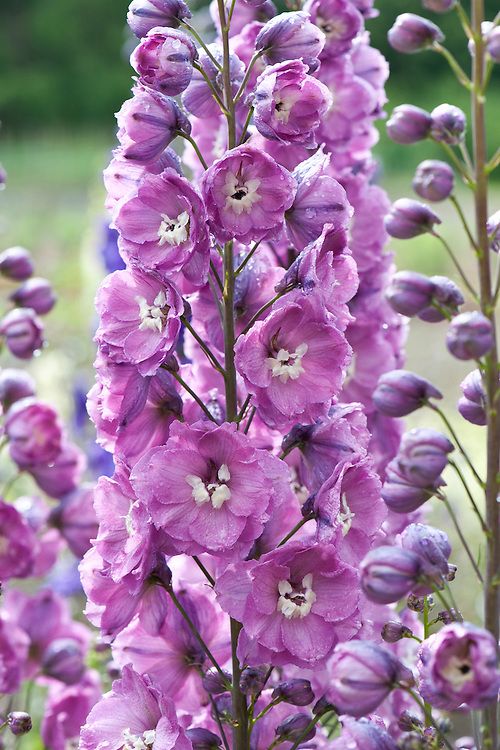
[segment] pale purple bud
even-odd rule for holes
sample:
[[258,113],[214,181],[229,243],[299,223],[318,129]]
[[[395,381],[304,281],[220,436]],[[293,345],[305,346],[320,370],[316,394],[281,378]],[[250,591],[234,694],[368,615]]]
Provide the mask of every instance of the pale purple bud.
[[310,726],[311,722],[311,716],[303,713],[298,713],[288,717],[276,727],[275,732],[278,737],[283,741],[294,742],[298,740],[302,742],[306,742],[312,739],[316,733],[316,726]]
[[36,386],[34,381],[27,371],[7,368],[0,371],[0,399],[4,412],[15,402],[23,398],[34,396],[36,391]]
[[397,143],[404,145],[412,144],[425,139],[429,136],[432,123],[432,119],[430,113],[425,110],[413,105],[405,104],[396,107],[393,111],[387,123],[387,132],[390,138]]
[[193,63],[198,55],[195,45],[187,34],[180,30],[160,27],[155,27],[149,31],[147,35],[135,49],[131,56],[131,65],[139,75],[143,83],[156,89],[169,96],[175,96],[183,92],[189,84],[193,73]]
[[23,711],[12,711],[7,716],[7,723],[10,730],[15,736],[18,736],[26,734],[32,730],[32,720],[30,715]]
[[417,168],[412,184],[414,191],[421,197],[427,200],[436,202],[444,200],[450,196],[453,190],[454,184],[454,173],[452,168],[445,162],[437,160],[424,160]]
[[35,352],[41,349],[44,343],[43,332],[43,323],[37,316],[34,310],[30,308],[17,308],[10,311],[0,322],[0,336],[5,337],[5,342],[10,352],[16,357],[20,359],[28,359],[32,358]]
[[[414,593],[410,593],[407,598],[406,605],[408,609],[414,612],[423,612],[425,607],[425,597],[418,596]],[[428,602],[430,597],[427,597]]]
[[435,484],[429,487],[424,487],[418,486],[409,482],[399,469],[398,461],[395,459],[388,464],[386,471],[386,479],[383,485],[381,493],[382,498],[388,507],[395,513],[409,513],[414,511],[424,504],[444,482],[440,477]]
[[270,65],[288,60],[302,59],[312,73],[319,67],[318,57],[325,44],[325,36],[316,25],[312,24],[307,13],[299,11],[282,13],[268,21],[260,31],[255,41],[255,49],[262,52],[264,60]]
[[444,36],[438,26],[427,19],[412,13],[405,13],[398,16],[393,26],[388,33],[388,39],[391,46],[398,51],[404,53],[413,53],[421,51],[432,46],[434,42],[440,42],[444,40]]
[[232,704],[232,698],[231,694],[226,692],[222,694],[217,695],[213,698],[216,711],[212,710],[212,715],[215,720],[217,716],[219,716],[222,721],[229,722],[233,721]]
[[500,28],[497,24],[495,27],[490,30],[487,34],[485,38],[486,46],[486,50],[489,55],[494,62],[500,63]]
[[413,373],[403,370],[395,370],[382,374],[373,393],[373,402],[378,410],[386,416],[397,417],[405,416],[416,410],[427,403],[430,398],[442,399],[442,394],[430,382]]
[[312,690],[310,681],[305,679],[298,678],[288,680],[277,685],[272,694],[272,699],[282,701],[297,706],[306,706],[314,700],[314,694]]
[[397,457],[398,468],[407,481],[420,487],[427,487],[435,482],[448,464],[448,454],[454,450],[454,446],[446,436],[435,430],[428,428],[419,428],[409,431],[403,435]]
[[476,369],[467,375],[460,385],[463,395],[458,402],[458,410],[463,417],[468,421],[474,424],[482,426],[486,425],[487,421],[486,410],[486,396],[480,370]]
[[447,315],[452,316],[457,314],[459,310],[459,306],[464,303],[464,298],[462,293],[458,286],[449,278],[441,276],[433,276],[429,279],[434,285],[433,303],[418,313],[417,317],[426,322],[439,322],[446,319]]
[[267,665],[257,667],[246,667],[242,672],[240,678],[240,690],[246,695],[256,695],[261,692],[265,685],[266,678],[270,667]]
[[463,736],[455,741],[454,746],[456,750],[476,750],[476,746],[474,738],[469,736]]
[[383,625],[381,632],[381,636],[384,641],[390,643],[394,643],[404,638],[412,637],[412,633],[411,629],[399,622],[395,621],[389,621]]
[[173,28],[177,28],[182,20],[191,18],[191,13],[187,5],[181,0],[132,0],[129,6],[127,17],[127,22],[134,34],[140,38],[145,36],[152,28],[160,26]]
[[451,10],[456,4],[457,0],[422,0],[422,4],[424,8],[433,12],[442,14],[447,12]]
[[229,672],[223,670],[225,681],[220,674],[215,668],[210,668],[202,678],[202,684],[204,689],[211,695],[215,695],[223,693],[227,691],[231,683],[231,676]]
[[194,750],[217,750],[221,745],[221,739],[214,733],[202,727],[195,727],[186,730],[186,736],[190,741]]
[[435,140],[443,142],[449,145],[457,145],[462,142],[465,136],[466,126],[466,116],[464,112],[456,106],[444,103],[435,108],[431,113],[432,120],[431,135]]
[[0,274],[6,278],[15,281],[23,281],[29,278],[32,274],[34,269],[30,252],[22,247],[16,246],[7,249],[0,253]]
[[488,218],[487,225],[487,229],[489,240],[489,245],[491,250],[497,253],[500,253],[500,209]]
[[493,345],[493,329],[490,320],[479,311],[464,312],[457,316],[451,321],[446,337],[446,345],[451,354],[457,358],[463,360],[478,359],[490,351]]
[[406,732],[412,731],[412,730],[423,726],[423,722],[415,715],[410,713],[408,710],[404,710],[400,715],[398,719],[397,725],[401,731]]
[[422,563],[420,557],[413,552],[396,547],[384,545],[370,550],[362,561],[360,567],[361,587],[367,598],[379,604],[389,604],[397,601],[414,589],[421,574]]
[[434,285],[427,276],[413,271],[400,271],[393,276],[389,285],[386,291],[386,298],[393,309],[400,314],[410,317],[417,315],[420,311],[426,308],[431,302],[434,290]]
[[57,638],[48,646],[43,655],[41,664],[43,673],[47,676],[58,680],[68,685],[73,685],[80,681],[85,670],[82,648],[80,643],[74,639],[70,638]]
[[34,277],[29,279],[11,294],[9,298],[17,307],[26,307],[31,308],[39,315],[47,314],[54,306],[57,299],[50,282],[43,278]]
[[[412,553],[420,558],[420,567],[421,573],[426,579],[440,585],[447,576],[448,572],[448,559],[451,553],[451,547],[448,537],[445,532],[424,524],[417,523],[408,525],[401,536],[401,543],[404,550]],[[424,587],[413,588],[414,593],[421,594],[430,593],[428,586],[424,584]]]
[[395,201],[385,219],[385,227],[389,235],[398,239],[409,239],[429,232],[433,232],[434,224],[441,224],[441,220],[434,211],[426,205],[411,199],[402,198]]

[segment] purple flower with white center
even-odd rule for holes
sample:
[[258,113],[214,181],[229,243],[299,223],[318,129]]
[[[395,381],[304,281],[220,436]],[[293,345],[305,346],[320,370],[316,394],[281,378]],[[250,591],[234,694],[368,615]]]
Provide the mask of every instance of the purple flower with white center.
[[325,224],[330,224],[333,228],[338,229],[347,225],[352,212],[344,188],[333,177],[326,173],[330,162],[330,156],[325,154],[321,148],[311,157],[298,165],[292,173],[297,185],[297,191],[292,205],[285,213],[287,233],[290,240],[297,250],[302,250],[307,245],[320,237]]
[[32,574],[34,561],[34,549],[36,545],[36,539],[35,534],[21,514],[12,506],[0,500],[0,579],[3,583],[11,578],[24,578]]
[[264,555],[257,561],[238,563],[229,567],[218,580],[216,588],[219,602],[223,609],[243,623],[245,639],[240,637],[239,649],[241,657],[247,655],[247,663],[258,664],[271,662],[275,665],[294,664],[298,666],[310,666],[326,658],[339,641],[353,636],[356,630],[358,595],[356,570],[340,560],[334,545],[316,545],[312,547],[295,542],[286,545]]
[[353,41],[360,31],[363,25],[362,16],[349,0],[307,0],[303,8],[304,11],[310,14],[311,21],[316,24],[325,36],[325,45],[319,59],[328,63],[332,58],[344,54],[350,50]]
[[315,131],[331,103],[331,95],[327,87],[318,80],[307,74],[308,67],[299,60],[292,60],[266,68],[265,72],[258,78],[254,95],[254,123],[261,134],[267,138],[289,144],[300,144],[312,149],[316,146]]
[[202,180],[202,192],[206,204],[210,229],[219,241],[224,242],[233,238],[245,244],[255,241],[276,237],[282,229],[285,211],[292,205],[295,193],[295,181],[288,171],[276,163],[273,158],[249,145],[242,145],[227,152],[223,158],[214,162],[204,174]]
[[176,551],[193,555],[208,552],[215,554],[246,554],[254,541],[262,531],[275,490],[271,479],[276,473],[274,465],[278,460],[265,452],[254,448],[250,440],[232,425],[225,423],[219,427],[202,423],[191,425],[177,423],[172,426],[167,445],[149,451],[134,468],[131,477],[132,484],[137,494],[146,505],[157,528],[163,529]]
[[327,700],[332,703],[340,714],[346,714],[359,718],[375,711],[392,690],[400,685],[410,686],[414,683],[411,674],[391,652],[369,641],[351,641],[337,646],[329,665],[331,680],[326,695]]
[[175,137],[178,132],[190,134],[190,126],[189,122],[175,101],[156,90],[140,85],[136,85],[133,90],[133,97],[125,102],[116,116],[119,129],[117,135],[122,147],[125,158],[143,162],[148,162],[157,158]]
[[186,89],[190,82],[193,72],[193,64],[198,54],[195,45],[185,32],[170,28],[154,27],[134,50],[131,56],[131,65],[139,75],[142,83],[152,87],[169,96],[176,96]]
[[332,750],[397,750],[397,746],[394,740],[383,728],[373,721],[363,718],[356,720],[348,716],[344,716],[341,721],[342,725],[342,732],[340,738],[334,739],[330,746]]
[[160,175],[145,174],[135,190],[118,203],[114,216],[114,223],[120,234],[119,246],[122,254],[129,263],[149,270],[156,270],[170,279],[181,271],[189,283],[199,287],[205,283],[208,271],[210,242],[206,222],[206,211],[200,195],[188,181],[172,169],[167,169]]
[[319,66],[318,58],[325,44],[325,36],[319,28],[311,22],[309,14],[303,11],[280,14],[268,21],[259,33],[255,43],[256,50],[262,52],[265,61],[270,65],[289,60],[301,59],[313,73]]
[[57,414],[52,407],[34,398],[24,398],[14,403],[7,412],[5,419],[5,432],[9,442],[9,448],[11,457],[21,468],[26,469],[38,464],[49,464],[56,459],[61,450],[62,428]]
[[129,363],[137,366],[141,375],[154,375],[157,370],[174,348],[181,328],[180,317],[184,308],[183,302],[175,287],[166,281],[162,283],[152,275],[148,276],[136,270],[121,270],[108,275],[102,283],[97,293],[96,306],[100,316],[100,324],[95,337],[100,347],[112,361]]
[[430,382],[413,373],[403,370],[393,370],[382,375],[379,379],[373,395],[373,402],[378,410],[386,416],[399,417],[405,416],[426,404],[430,398],[442,399],[442,394]]
[[[210,81],[220,100],[224,100],[222,73],[205,51],[201,49],[199,53],[199,66],[203,71],[195,69],[190,83],[182,97],[182,102],[184,106],[191,114],[204,119],[208,117],[220,117],[221,110],[206,79]],[[235,96],[243,79],[245,72],[245,66],[236,54],[230,54],[229,62],[231,81],[231,89],[233,96]],[[212,56],[222,68],[224,58],[221,45],[214,43],[207,47]]]
[[493,636],[486,630],[466,622],[447,625],[424,641],[419,651],[419,694],[434,707],[449,710],[456,710],[463,704],[472,709],[483,708],[496,700],[500,686],[500,671],[497,665],[497,648]]
[[483,426],[487,424],[486,407],[487,401],[481,374],[480,370],[476,369],[467,375],[461,383],[460,386],[463,395],[458,402],[458,410],[463,417],[468,421],[477,425]]
[[173,702],[153,686],[148,678],[138,674],[129,666],[125,666],[120,680],[114,682],[110,693],[106,694],[91,710],[86,722],[81,730],[79,747],[83,750],[183,750],[191,750],[191,745],[177,719]]
[[191,13],[187,5],[181,0],[132,0],[128,9],[127,20],[128,24],[136,36],[140,38],[145,37],[152,28],[160,26],[164,27],[177,28],[182,20],[191,18]]
[[0,335],[4,340],[7,347],[14,356],[20,359],[31,359],[37,351],[41,349],[44,345],[43,326],[42,322],[33,309],[23,307],[14,309],[9,311],[0,322]]
[[379,604],[388,604],[397,601],[415,589],[421,577],[422,565],[422,560],[417,554],[409,550],[385,545],[371,549],[360,564],[361,587],[368,599]]
[[453,318],[448,329],[446,337],[446,344],[448,349],[452,355],[461,360],[477,359],[483,356],[489,352],[493,346],[494,336],[493,327],[491,321],[479,311],[472,311],[462,313]]
[[248,391],[254,394],[256,406],[261,417],[269,426],[288,427],[295,421],[312,421],[325,414],[332,399],[340,391],[344,370],[350,355],[350,348],[344,336],[327,318],[319,300],[312,294],[301,300],[275,307],[265,320],[255,323],[249,332],[238,339],[236,346],[236,367],[244,380]]

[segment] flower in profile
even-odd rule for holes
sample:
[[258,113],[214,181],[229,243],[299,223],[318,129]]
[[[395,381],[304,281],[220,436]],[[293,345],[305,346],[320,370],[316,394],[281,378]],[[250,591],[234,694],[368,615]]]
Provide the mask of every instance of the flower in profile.
[[182,31],[161,27],[154,27],[134,50],[131,57],[131,64],[139,75],[143,83],[156,89],[169,96],[176,96],[186,89],[191,79],[193,72],[193,63],[197,56],[196,47],[188,35]]
[[496,699],[500,688],[500,671],[497,666],[496,645],[494,638],[488,631],[466,622],[462,623],[455,622],[444,627],[437,633],[432,635],[422,644],[419,654],[419,691],[423,699],[435,707],[447,710],[454,710],[463,704],[472,709],[483,708]]
[[179,724],[172,701],[153,686],[147,677],[142,677],[129,666],[124,666],[122,674],[122,678],[114,682],[111,690],[91,710],[81,730],[80,739],[80,750],[99,750],[105,746],[115,750],[120,747],[126,750],[151,750],[154,745],[155,750],[191,750],[191,744]]
[[219,241],[224,242],[234,238],[244,244],[277,236],[282,229],[285,211],[291,206],[295,192],[295,181],[288,171],[276,163],[273,158],[249,145],[242,145],[229,151],[220,159],[214,162],[204,174],[202,181],[202,191],[207,209],[210,229]]
[[170,280],[181,271],[190,283],[200,286],[205,283],[208,271],[210,242],[206,224],[206,212],[202,199],[191,183],[171,168],[158,175],[146,173],[138,184],[136,189],[124,197],[115,208],[114,223],[120,234],[119,246],[121,253],[130,264],[148,270],[156,270]]
[[108,275],[102,283],[97,293],[96,307],[100,315],[100,324],[96,334],[96,339],[101,349],[105,350],[107,357],[112,361],[129,363],[137,366],[141,375],[153,375],[175,346],[181,325],[179,318],[183,311],[184,307],[181,297],[174,286],[166,281],[162,283],[152,275],[147,275],[137,270],[120,270]]
[[325,36],[325,44],[320,57],[321,61],[327,63],[333,58],[346,53],[352,46],[353,39],[357,36],[363,26],[363,20],[360,13],[349,0],[307,0],[303,7],[304,11],[310,14],[311,21],[316,24]]
[[303,299],[275,307],[264,321],[257,321],[246,335],[240,337],[236,345],[236,367],[246,383],[248,391],[254,393],[258,412],[268,426],[291,427],[294,421],[312,421],[325,414],[332,399],[340,389],[344,370],[350,354],[350,348],[344,336],[328,319],[320,302],[313,294]]
[[215,554],[235,553],[239,556],[248,552],[254,540],[259,536],[268,517],[268,509],[275,493],[273,478],[279,476],[277,482],[286,485],[286,472],[284,464],[264,451],[256,450],[248,437],[237,431],[234,424],[225,423],[220,426],[200,422],[192,425],[176,423],[172,426],[169,439],[165,445],[151,450],[134,466],[131,481],[137,495],[146,505],[157,528],[163,529],[175,550],[193,555],[208,552]]
[[243,623],[244,630],[239,645],[240,657],[244,657],[249,664],[272,663],[276,665],[294,664],[298,666],[314,665],[329,656],[337,643],[354,635],[357,629],[357,606],[359,597],[356,570],[343,562],[333,544],[308,546],[295,542],[287,544],[264,555],[258,560],[231,565],[217,581],[216,590],[219,602],[223,609]]
[[318,58],[325,44],[325,36],[319,28],[311,22],[309,14],[303,11],[282,13],[276,16],[266,23],[257,36],[255,43],[256,50],[262,52],[265,61],[269,64],[298,59],[302,60],[309,68],[312,73],[320,66]]
[[308,67],[299,60],[290,60],[267,68],[257,81],[254,97],[254,122],[260,133],[267,138],[285,143],[295,143],[311,148],[316,145],[315,132],[331,102],[331,95],[328,88],[318,80],[307,74]]

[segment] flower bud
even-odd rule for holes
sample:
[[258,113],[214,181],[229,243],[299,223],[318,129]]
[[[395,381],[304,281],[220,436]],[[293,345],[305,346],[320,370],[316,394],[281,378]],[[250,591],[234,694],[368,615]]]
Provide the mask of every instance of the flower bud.
[[13,403],[23,398],[30,397],[35,395],[36,387],[34,380],[26,371],[9,368],[5,368],[0,371],[0,402],[5,413]]
[[418,612],[423,612],[425,607],[425,601],[426,597],[417,596],[416,594],[410,593],[407,598],[406,604],[407,608],[411,611]]
[[323,49],[325,42],[325,37],[318,27],[309,20],[309,14],[299,11],[279,14],[266,23],[257,36],[255,42],[255,50],[263,52],[263,59],[270,65],[288,60],[302,59],[312,73],[319,67],[318,57]]
[[41,349],[44,343],[43,332],[43,324],[34,311],[30,308],[17,308],[10,311],[0,322],[0,336],[5,337],[5,342],[10,352],[16,357],[20,359],[28,359],[32,358],[35,352]]
[[404,710],[400,715],[398,719],[397,725],[401,731],[406,732],[412,731],[412,730],[423,726],[423,722],[419,718],[413,714],[411,714],[408,710]]
[[7,249],[0,254],[0,275],[14,281],[23,281],[29,278],[33,272],[33,265],[31,255],[28,250],[22,247],[16,246]]
[[441,224],[441,219],[426,205],[411,199],[402,198],[395,201],[385,219],[385,227],[388,233],[393,237],[399,239],[409,239],[430,232],[432,233],[435,224]]
[[497,253],[500,253],[500,210],[497,211],[488,218],[487,225],[487,229],[489,240],[489,246],[491,250]]
[[282,701],[297,706],[306,706],[314,700],[314,694],[312,690],[310,681],[305,679],[296,678],[281,683],[277,685],[272,694],[272,699]]
[[311,722],[311,716],[303,713],[298,713],[288,717],[276,727],[275,732],[277,736],[283,741],[294,742],[298,740],[302,742],[306,742],[312,739],[316,733],[316,728],[314,725],[310,726]]
[[246,695],[254,696],[261,692],[265,685],[266,678],[269,670],[268,664],[258,667],[246,667],[242,672],[240,678],[240,690]]
[[159,27],[155,27],[149,31],[147,35],[136,48],[131,55],[131,64],[141,78],[141,82],[156,89],[166,95],[175,96],[183,92],[189,84],[193,73],[193,63],[198,55],[195,45],[187,34],[180,30]]
[[451,279],[441,276],[433,276],[429,279],[434,285],[434,291],[431,305],[428,306],[418,313],[418,318],[426,322],[438,322],[447,319],[447,315],[453,316],[458,313],[459,306],[464,303],[464,298],[459,288]]
[[416,410],[427,403],[430,398],[442,399],[442,394],[430,382],[409,371],[401,370],[395,370],[382,374],[373,393],[373,402],[378,410],[386,416],[397,417],[405,416]]
[[404,638],[412,637],[412,633],[411,629],[399,622],[395,621],[389,621],[383,625],[381,632],[382,639],[386,642],[390,643],[394,643]]
[[457,316],[451,321],[446,337],[446,345],[451,354],[457,358],[462,360],[477,359],[489,352],[493,345],[493,331],[491,322],[483,314],[477,311],[463,313]]
[[444,200],[450,196],[453,190],[454,184],[454,173],[452,168],[445,162],[437,160],[424,160],[417,168],[412,184],[414,191],[421,197],[427,200],[436,202]]
[[73,685],[80,681],[85,670],[85,666],[81,646],[79,642],[71,638],[57,638],[49,644],[42,657],[42,667],[43,673],[47,676],[58,680],[68,685]]
[[448,454],[454,450],[454,446],[446,436],[439,432],[428,428],[421,428],[411,430],[403,435],[398,454],[396,458],[398,468],[407,481],[420,487],[427,487],[436,481],[448,463]]
[[7,723],[10,730],[14,735],[18,736],[26,734],[32,730],[32,720],[30,715],[23,711],[12,711],[7,716]]
[[452,9],[456,4],[457,0],[422,0],[423,7],[427,9],[436,13],[445,13]]
[[18,307],[24,307],[31,308],[39,315],[47,314],[54,306],[57,299],[53,291],[52,285],[47,279],[33,277],[26,281],[10,295],[9,299]]
[[216,711],[212,710],[212,715],[215,720],[217,716],[219,716],[221,721],[230,723],[233,721],[232,704],[232,698],[231,694],[226,692],[222,694],[217,695],[213,698]]
[[429,136],[432,123],[431,115],[425,110],[410,104],[406,104],[395,107],[387,123],[387,132],[390,138],[397,143],[404,145],[412,144],[424,139]]
[[422,274],[411,271],[403,271],[395,273],[386,291],[386,298],[393,309],[397,312],[408,317],[412,317],[416,315],[430,304],[434,290],[434,286],[430,279]]
[[393,26],[388,33],[388,40],[391,46],[398,51],[404,53],[413,53],[421,51],[432,46],[434,42],[440,42],[444,40],[444,36],[438,26],[427,19],[412,13],[405,13],[398,16]]
[[186,730],[185,734],[190,741],[194,750],[217,750],[221,745],[221,739],[214,733],[202,727],[195,727]]
[[456,750],[476,750],[476,746],[474,738],[469,736],[463,736],[455,741],[454,746]]
[[422,488],[409,483],[398,470],[397,462],[391,461],[388,465],[386,471],[386,479],[383,485],[381,493],[382,498],[390,510],[396,513],[406,513],[413,512],[425,503],[435,492],[442,483],[442,481],[430,488],[426,487]]
[[422,562],[418,555],[410,551],[396,547],[383,545],[369,551],[360,564],[361,588],[369,600],[381,604],[389,604],[397,601],[414,589],[421,574]]
[[482,426],[486,425],[487,421],[486,410],[486,394],[484,388],[480,371],[476,369],[467,375],[460,385],[463,395],[458,402],[458,410],[463,417],[468,421],[474,424]]
[[164,27],[177,28],[182,20],[191,18],[191,13],[187,5],[181,0],[132,0],[129,7],[127,17],[127,23],[135,35],[140,38],[145,36],[152,28],[160,26]]
[[466,116],[462,110],[453,105],[443,103],[435,108],[431,113],[432,120],[431,131],[431,137],[438,141],[444,142],[449,145],[457,145],[465,138],[466,124]]
[[222,670],[226,679],[224,680],[216,668],[211,668],[202,676],[202,684],[204,689],[211,695],[217,695],[228,691],[232,678],[230,673],[224,670]]
[[432,589],[428,585],[429,581],[441,586],[448,573],[448,561],[451,551],[451,547],[448,537],[445,532],[424,524],[416,523],[408,525],[401,536],[401,543],[403,550],[413,553],[420,559],[420,570],[421,576],[426,578],[426,583],[411,590],[418,594],[424,594],[431,593]]
[[488,31],[485,37],[485,41],[486,51],[494,62],[499,63],[500,61],[500,27],[497,25]]
[[441,611],[436,615],[436,619],[446,625],[447,625],[453,622],[460,622],[464,620],[458,611],[453,608],[449,610],[445,610]]

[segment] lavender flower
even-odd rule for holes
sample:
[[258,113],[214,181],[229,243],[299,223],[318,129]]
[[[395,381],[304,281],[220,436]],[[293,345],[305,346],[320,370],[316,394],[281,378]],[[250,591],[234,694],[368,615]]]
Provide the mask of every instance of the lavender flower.
[[153,27],[133,52],[131,58],[131,64],[139,75],[141,82],[169,96],[175,96],[183,92],[189,84],[193,73],[193,63],[197,56],[197,49],[187,34],[179,30],[159,27]]
[[127,21],[134,34],[140,38],[146,36],[151,29],[159,26],[166,27],[177,28],[182,20],[191,18],[191,13],[187,5],[181,0],[133,0],[130,4],[127,16]]
[[300,59],[307,65],[312,73],[319,65],[318,58],[325,44],[325,37],[321,30],[309,20],[309,14],[305,12],[295,12],[291,13],[282,13],[266,23],[256,38],[255,44],[256,50],[262,52],[265,60],[269,65],[290,60]]

